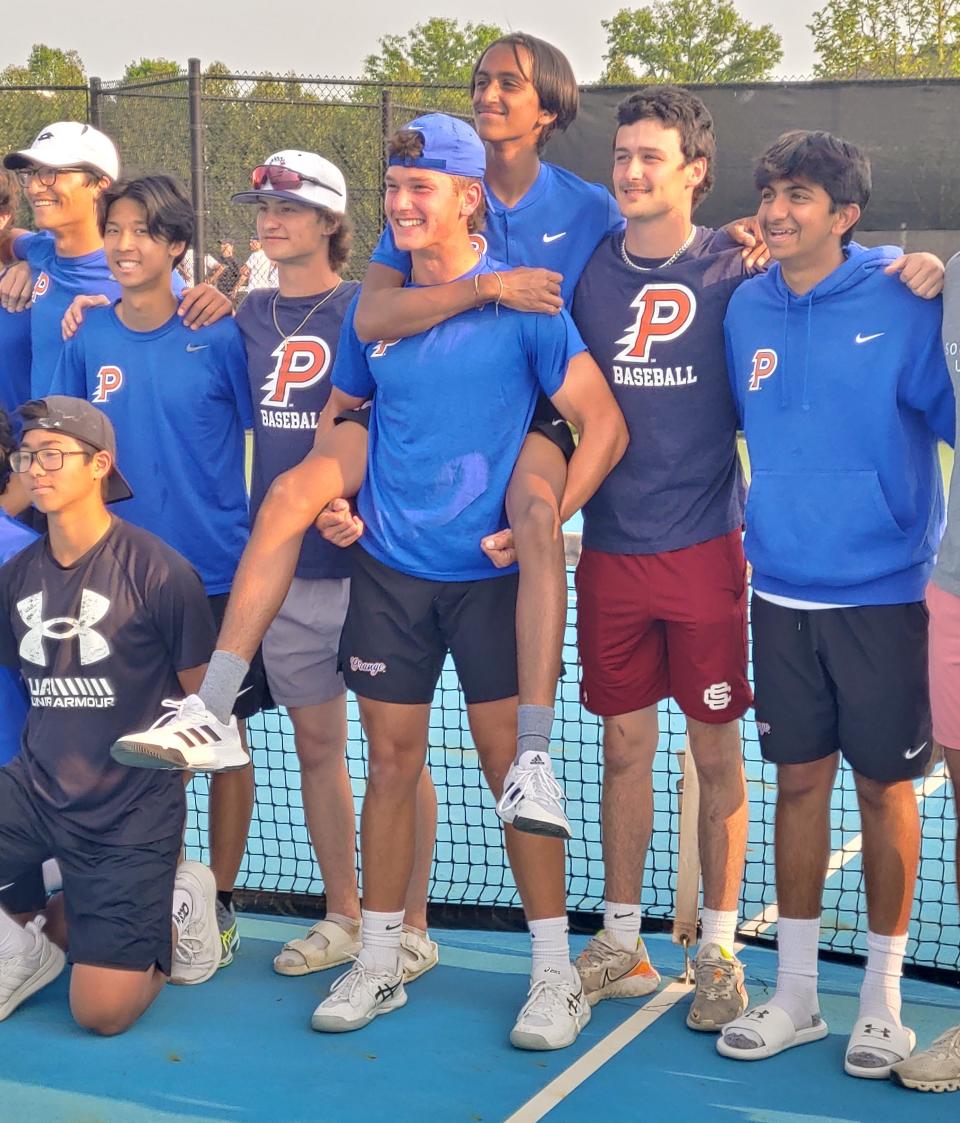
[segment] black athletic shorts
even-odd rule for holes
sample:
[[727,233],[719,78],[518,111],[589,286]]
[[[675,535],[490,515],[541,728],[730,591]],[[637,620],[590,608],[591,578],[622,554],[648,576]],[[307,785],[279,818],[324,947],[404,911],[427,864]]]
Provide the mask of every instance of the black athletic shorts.
[[39,912],[46,906],[47,897],[42,864],[38,864],[15,879],[6,879],[0,892],[0,906],[9,913],[14,915]]
[[360,547],[354,547],[349,604],[340,642],[340,665],[347,687],[363,698],[402,704],[431,703],[448,651],[452,656],[467,704],[507,699],[517,694],[516,618],[517,574],[464,582],[440,582],[413,577],[385,566]]
[[[258,647],[233,708],[233,713],[239,721],[249,718],[263,710],[275,708],[275,703],[270,692],[262,657],[262,650]],[[208,599],[218,632],[221,628],[228,600],[228,594],[208,595]]]
[[169,824],[174,833],[165,838],[136,845],[121,845],[83,837],[67,829],[54,813],[34,797],[15,763],[0,770],[0,885],[13,881],[38,868],[47,858],[56,858],[61,869],[69,940],[69,962],[144,971],[155,964],[168,976],[171,969],[171,912],[175,875],[182,842],[182,820]]
[[[528,433],[537,433],[545,437],[559,447],[568,463],[576,447],[571,427],[559,413],[545,394],[541,393],[536,404],[534,415],[528,429]],[[370,412],[370,401],[355,409],[343,411],[334,420],[335,424],[350,421],[360,424],[365,428],[369,428]]]
[[751,605],[756,720],[763,758],[777,764],[808,763],[841,751],[852,769],[871,780],[890,782],[916,778],[925,772],[932,750],[927,654],[928,612],[923,602],[803,611],[774,604],[754,594]]

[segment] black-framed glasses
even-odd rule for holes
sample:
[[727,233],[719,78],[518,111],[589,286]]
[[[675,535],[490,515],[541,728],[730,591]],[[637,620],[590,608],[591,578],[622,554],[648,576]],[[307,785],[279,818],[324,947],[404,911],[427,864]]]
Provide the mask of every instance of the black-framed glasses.
[[86,169],[74,167],[53,168],[49,167],[31,167],[17,170],[16,174],[20,184],[24,188],[28,187],[33,179],[37,179],[43,187],[52,187],[61,174],[76,172],[85,172]]
[[44,448],[35,451],[24,449],[15,450],[10,456],[9,461],[11,469],[18,474],[27,473],[35,459],[44,471],[56,471],[62,469],[65,456],[79,455],[87,457],[92,455],[85,451],[66,451],[56,448]]

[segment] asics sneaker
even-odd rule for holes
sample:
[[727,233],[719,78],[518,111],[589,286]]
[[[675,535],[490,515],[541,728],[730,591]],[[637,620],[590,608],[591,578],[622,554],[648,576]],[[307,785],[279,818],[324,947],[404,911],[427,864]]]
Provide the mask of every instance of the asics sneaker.
[[216,902],[216,916],[221,945],[221,956],[219,967],[224,967],[233,962],[235,952],[239,947],[240,941],[235,910],[232,905],[226,907],[218,898]]
[[206,866],[196,861],[185,861],[178,866],[174,888],[184,890],[191,898],[189,918],[180,932],[174,951],[170,981],[175,984],[192,985],[205,982],[215,974],[221,962],[222,944],[217,922],[217,910],[216,883],[212,871]]
[[610,942],[602,930],[591,939],[577,958],[575,965],[581,977],[587,1001],[591,1006],[606,998],[638,997],[652,993],[660,985],[660,976],[651,963],[643,941],[638,937],[637,946],[632,952]]
[[719,944],[711,943],[699,948],[695,961],[695,996],[686,1019],[687,1026],[695,1031],[718,1032],[729,1022],[741,1016],[747,1010],[748,998],[744,983],[744,969],[738,958],[724,950]]
[[510,1041],[516,1048],[536,1051],[560,1049],[572,1044],[591,1018],[591,1010],[581,981],[573,968],[566,976],[554,966],[545,966],[536,971],[531,983],[527,999],[510,1034]]
[[569,822],[563,810],[564,793],[554,774],[549,754],[530,750],[511,765],[504,782],[503,792],[496,806],[497,813],[504,823],[511,824],[518,830],[534,834],[570,839],[572,835]]
[[311,1027],[318,1032],[348,1032],[364,1027],[376,1017],[402,1007],[407,1002],[402,971],[398,962],[397,971],[377,969],[368,966],[358,957],[350,970],[340,976],[333,984],[327,997],[319,1004],[311,1018]]
[[66,958],[62,950],[51,942],[43,933],[44,918],[40,916],[25,925],[25,931],[32,937],[33,945],[29,951],[0,959],[0,1021],[5,1020],[22,1002],[58,977],[65,967]]
[[251,762],[242,744],[235,717],[231,716],[228,724],[223,724],[207,710],[199,695],[190,695],[181,701],[165,700],[161,703],[166,711],[149,729],[123,736],[111,746],[111,757],[119,763],[136,768],[215,772],[241,769]]

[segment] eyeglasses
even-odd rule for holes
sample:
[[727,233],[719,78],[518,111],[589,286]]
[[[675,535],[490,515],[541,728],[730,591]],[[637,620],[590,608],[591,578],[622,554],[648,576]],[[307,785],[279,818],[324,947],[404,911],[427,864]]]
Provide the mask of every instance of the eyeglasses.
[[87,169],[72,167],[57,168],[43,167],[31,167],[17,170],[16,174],[21,187],[28,187],[33,179],[37,179],[43,187],[52,187],[60,175],[75,172],[83,173]]
[[268,183],[276,190],[297,190],[305,183],[311,183],[322,187],[338,195],[343,195],[339,189],[316,178],[308,176],[282,165],[276,164],[258,166],[252,171],[251,182],[253,189],[260,190]]
[[9,461],[11,469],[16,473],[21,474],[29,471],[35,459],[44,471],[56,471],[62,469],[65,456],[79,455],[87,457],[92,455],[85,451],[66,451],[56,448],[46,448],[34,451],[24,449],[16,450],[10,456]]

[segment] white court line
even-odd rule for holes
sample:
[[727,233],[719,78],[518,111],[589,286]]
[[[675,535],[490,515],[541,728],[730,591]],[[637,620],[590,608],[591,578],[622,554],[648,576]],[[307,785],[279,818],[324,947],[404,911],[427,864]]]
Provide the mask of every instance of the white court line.
[[504,1123],[536,1123],[543,1118],[567,1096],[683,998],[691,994],[692,986],[678,980],[670,983],[640,1009],[594,1046],[508,1118]]
[[[858,834],[830,856],[826,876],[827,880],[840,871],[862,851],[862,834]],[[757,936],[771,928],[777,922],[779,914],[777,903],[773,902],[753,918],[741,924],[740,931],[746,935]],[[943,762],[925,778],[916,792],[918,807],[921,807],[925,799],[932,795],[947,783],[946,764]]]

